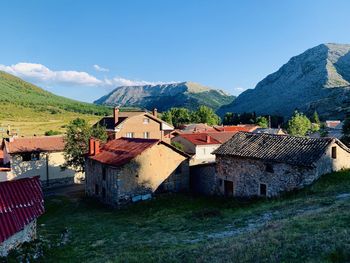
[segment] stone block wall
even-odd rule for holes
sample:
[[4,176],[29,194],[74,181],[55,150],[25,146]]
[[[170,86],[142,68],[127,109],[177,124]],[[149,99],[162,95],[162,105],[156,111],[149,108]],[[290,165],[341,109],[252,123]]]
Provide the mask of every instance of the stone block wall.
[[279,195],[283,192],[301,188],[315,181],[320,176],[315,168],[310,167],[294,166],[283,163],[268,163],[260,160],[223,156],[218,155],[217,158],[216,175],[217,173],[218,186],[221,194],[225,194],[225,180],[233,182],[233,196],[248,197],[258,196],[260,193],[260,184],[266,184],[267,188],[266,196],[270,197]]
[[207,195],[212,195],[216,193],[217,191],[217,178],[215,172],[215,162],[210,164],[198,165],[190,167],[190,184],[191,190],[192,192]]

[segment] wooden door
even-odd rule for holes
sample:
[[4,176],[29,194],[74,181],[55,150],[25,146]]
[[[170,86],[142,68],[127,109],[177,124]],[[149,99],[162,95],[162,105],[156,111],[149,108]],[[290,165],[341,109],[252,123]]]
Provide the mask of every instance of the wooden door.
[[225,180],[224,182],[224,186],[225,196],[233,196],[233,183],[234,182]]

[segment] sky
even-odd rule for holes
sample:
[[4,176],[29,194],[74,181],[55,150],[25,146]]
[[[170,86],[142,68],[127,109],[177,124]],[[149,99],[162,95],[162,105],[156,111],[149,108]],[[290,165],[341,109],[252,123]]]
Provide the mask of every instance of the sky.
[[293,56],[322,43],[350,43],[350,0],[243,0],[146,0],[109,1],[99,0],[21,0],[1,0],[0,5],[0,69],[20,77],[56,94],[83,101],[92,102],[120,85],[140,85],[192,81],[237,95],[248,88],[254,88],[258,82],[287,62]]

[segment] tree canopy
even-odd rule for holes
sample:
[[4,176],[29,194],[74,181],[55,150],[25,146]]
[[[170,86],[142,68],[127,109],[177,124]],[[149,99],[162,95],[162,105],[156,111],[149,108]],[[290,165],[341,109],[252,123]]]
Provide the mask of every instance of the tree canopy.
[[305,136],[309,130],[310,131],[312,128],[311,121],[302,113],[297,112],[299,111],[295,111],[293,116],[292,117],[288,122],[287,127],[288,132],[290,135],[299,136]]
[[262,128],[268,128],[269,125],[268,120],[266,117],[260,116],[256,118],[256,122],[255,123]]
[[85,119],[77,118],[70,122],[67,127],[65,139],[65,150],[64,148],[65,167],[70,167],[80,172],[84,172],[85,160],[85,156],[88,151],[89,143],[89,139],[92,137],[100,140],[104,142],[107,140],[107,135],[105,127],[99,125],[91,127]]

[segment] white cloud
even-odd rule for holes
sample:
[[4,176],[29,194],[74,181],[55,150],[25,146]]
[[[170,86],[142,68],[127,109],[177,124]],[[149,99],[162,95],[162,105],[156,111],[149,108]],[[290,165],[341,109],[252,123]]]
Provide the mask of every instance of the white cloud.
[[[118,86],[129,86],[150,85],[167,84],[176,82],[152,82],[141,80],[132,80],[121,77],[107,78],[102,80],[86,72],[69,70],[56,71],[52,70],[45,66],[41,64],[21,62],[10,66],[0,64],[0,70],[4,71],[39,85],[48,86],[46,87],[64,85],[81,86],[104,87],[110,89],[114,88]],[[98,65],[93,65],[96,70],[96,66],[100,69],[107,70],[107,69],[100,68]]]
[[107,72],[110,70],[106,68],[104,68],[96,64],[92,66],[94,67],[93,68],[97,71],[102,72]]
[[10,66],[2,65],[0,63],[0,69],[9,73],[33,82],[47,84],[64,84],[81,85],[94,86],[103,84],[103,82],[95,77],[85,72],[75,71],[54,71],[41,64],[29,63],[19,63]]

